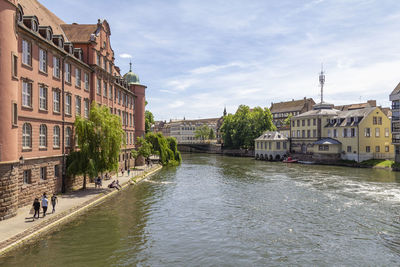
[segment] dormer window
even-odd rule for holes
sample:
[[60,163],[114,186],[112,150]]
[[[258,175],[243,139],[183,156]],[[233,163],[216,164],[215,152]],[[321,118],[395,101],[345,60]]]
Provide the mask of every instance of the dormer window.
[[19,4],[18,3],[17,16],[17,20],[20,24],[23,20],[23,9],[21,5]]
[[52,30],[50,26],[39,26],[39,34],[44,38],[49,41],[52,40]]
[[31,29],[35,32],[39,31],[38,30],[38,24],[35,20],[34,22],[33,20],[32,27]]
[[22,20],[25,26],[35,32],[37,32],[39,28],[39,24],[38,20],[36,16],[24,16],[23,15]]

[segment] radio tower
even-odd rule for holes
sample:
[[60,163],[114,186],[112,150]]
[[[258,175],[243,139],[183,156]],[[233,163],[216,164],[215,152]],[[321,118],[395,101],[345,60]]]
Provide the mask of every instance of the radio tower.
[[325,75],[323,71],[323,64],[321,64],[321,72],[319,76],[319,81],[321,89],[321,105],[323,102],[323,88],[325,81]]

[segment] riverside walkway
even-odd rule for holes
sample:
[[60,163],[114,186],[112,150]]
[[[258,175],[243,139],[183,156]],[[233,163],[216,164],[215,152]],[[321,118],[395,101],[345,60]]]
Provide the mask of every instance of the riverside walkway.
[[114,180],[118,179],[122,189],[130,185],[132,180],[138,182],[162,168],[160,165],[154,165],[152,166],[140,166],[135,170],[131,170],[129,177],[126,171],[124,175],[114,176],[109,180],[103,180],[102,188],[95,188],[94,183],[87,183],[87,190],[78,190],[66,193],[58,196],[58,202],[56,206],[56,212],[52,213],[52,207],[50,201],[51,195],[48,195],[49,201],[49,207],[46,216],[42,218],[42,210],[41,210],[39,219],[33,219],[33,214],[30,215],[31,205],[19,208],[16,216],[6,220],[0,221],[0,256],[11,249],[37,236],[38,234],[46,232],[57,225],[95,205],[119,191],[113,188],[109,188],[106,186]]

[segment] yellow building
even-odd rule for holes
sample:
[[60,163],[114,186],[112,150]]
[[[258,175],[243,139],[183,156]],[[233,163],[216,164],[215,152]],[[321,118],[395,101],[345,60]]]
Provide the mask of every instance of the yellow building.
[[358,162],[370,159],[390,159],[394,158],[394,147],[391,142],[390,120],[382,111],[379,107],[368,107],[360,109],[341,111],[334,109],[324,109],[309,111],[293,118],[291,122],[292,130],[291,128],[292,151],[297,153],[310,154],[315,159],[339,159],[354,160]]

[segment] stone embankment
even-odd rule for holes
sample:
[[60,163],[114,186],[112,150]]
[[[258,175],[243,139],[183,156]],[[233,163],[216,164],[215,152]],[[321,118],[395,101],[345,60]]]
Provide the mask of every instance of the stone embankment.
[[88,184],[88,190],[79,190],[58,196],[58,203],[54,214],[51,213],[51,205],[49,204],[48,216],[42,218],[42,213],[40,213],[40,219],[34,219],[30,213],[31,205],[23,207],[17,210],[17,215],[7,220],[0,221],[0,256],[14,248],[33,240],[42,234],[47,233],[78,215],[90,208],[97,205],[119,191],[107,188],[107,185],[114,179],[118,179],[122,189],[139,182],[158,171],[163,167],[159,165],[154,165],[150,167],[140,167],[136,170],[132,171],[128,177],[127,173],[123,176],[119,176],[103,182],[103,188],[94,188],[94,184]]

